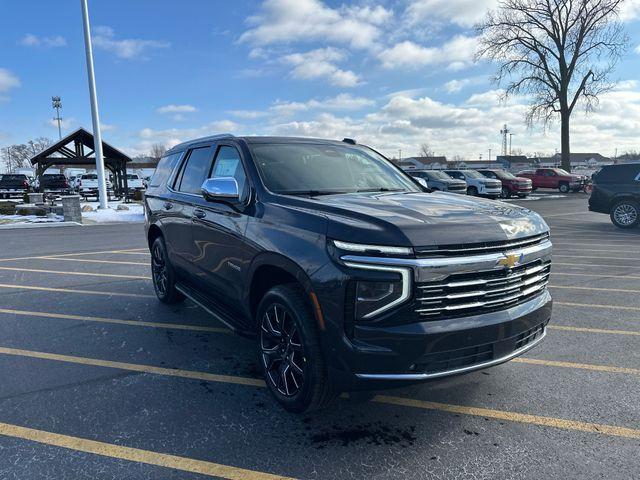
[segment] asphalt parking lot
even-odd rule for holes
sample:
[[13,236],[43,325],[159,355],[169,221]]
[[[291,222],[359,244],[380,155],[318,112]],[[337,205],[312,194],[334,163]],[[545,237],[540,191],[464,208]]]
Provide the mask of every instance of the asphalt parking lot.
[[381,392],[374,400],[360,405],[341,399],[328,411],[300,416],[287,413],[273,401],[259,377],[254,343],[232,335],[191,302],[169,307],[154,299],[142,224],[4,230],[0,232],[0,479],[194,479],[198,478],[261,479],[284,478],[317,479],[368,478],[383,479],[640,478],[640,231],[618,231],[606,216],[587,212],[585,195],[577,194],[561,198],[543,196],[534,201],[512,201],[542,213],[553,230],[554,264],[550,288],[556,304],[546,340],[523,357],[488,370],[399,390]]

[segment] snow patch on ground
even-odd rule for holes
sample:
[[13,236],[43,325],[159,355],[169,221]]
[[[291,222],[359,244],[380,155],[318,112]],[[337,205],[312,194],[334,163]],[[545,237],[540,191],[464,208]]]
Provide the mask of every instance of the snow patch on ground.
[[15,224],[22,224],[45,223],[52,223],[61,222],[65,219],[61,216],[53,214],[48,215],[43,217],[42,216],[28,215],[0,215],[0,225]]
[[[121,201],[117,201],[113,202],[109,202],[107,210],[96,209],[98,203],[84,202],[80,205],[83,207],[88,205],[96,210],[89,212],[82,212],[83,219],[98,223],[126,222],[131,223],[139,223],[144,222],[144,209],[143,205],[136,203],[125,203]],[[117,210],[118,205],[125,205],[129,210]]]

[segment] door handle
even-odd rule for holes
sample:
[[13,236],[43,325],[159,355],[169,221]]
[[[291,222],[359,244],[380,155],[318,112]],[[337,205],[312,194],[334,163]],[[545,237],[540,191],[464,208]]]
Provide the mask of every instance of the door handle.
[[173,204],[168,202],[164,203],[164,209],[167,210],[171,210],[173,208]]
[[203,210],[196,208],[193,213],[196,218],[202,219],[206,217],[206,212]]

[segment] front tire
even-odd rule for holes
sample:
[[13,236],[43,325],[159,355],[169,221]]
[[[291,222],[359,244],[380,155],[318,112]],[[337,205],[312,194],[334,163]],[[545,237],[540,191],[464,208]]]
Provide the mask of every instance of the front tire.
[[467,194],[473,196],[478,196],[478,190],[475,186],[471,186],[467,188]]
[[511,191],[510,189],[506,187],[502,187],[502,189],[500,197],[506,199],[512,198],[511,197]]
[[160,301],[167,304],[173,304],[178,303],[184,300],[184,296],[176,288],[176,278],[174,270],[169,260],[165,243],[163,237],[160,236],[154,240],[151,249],[151,260],[152,280],[155,293]]
[[611,209],[610,216],[612,223],[619,228],[626,229],[637,227],[640,222],[640,204],[631,200],[624,200],[616,203]]
[[570,189],[569,185],[565,183],[563,183],[559,185],[559,189],[560,193],[566,194],[569,193]]
[[256,319],[259,330],[259,354],[267,386],[278,402],[288,411],[298,413],[310,412],[327,406],[336,396],[329,383],[326,364],[320,346],[318,326],[303,289],[294,284],[276,286],[267,292],[258,306]]

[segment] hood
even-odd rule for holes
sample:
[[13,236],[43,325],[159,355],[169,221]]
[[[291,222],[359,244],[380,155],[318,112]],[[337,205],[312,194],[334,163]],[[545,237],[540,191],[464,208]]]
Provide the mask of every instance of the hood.
[[528,183],[532,183],[532,181],[531,179],[526,177],[516,176],[514,181],[512,178],[512,181],[524,182]]
[[[404,246],[424,246],[503,241],[535,235],[548,230],[546,223],[539,215],[524,208],[500,202],[441,192],[428,193],[396,193],[374,194],[332,195],[302,200],[306,209],[312,209],[328,218],[327,237],[357,243],[382,244]],[[313,207],[306,202],[313,202]]]

